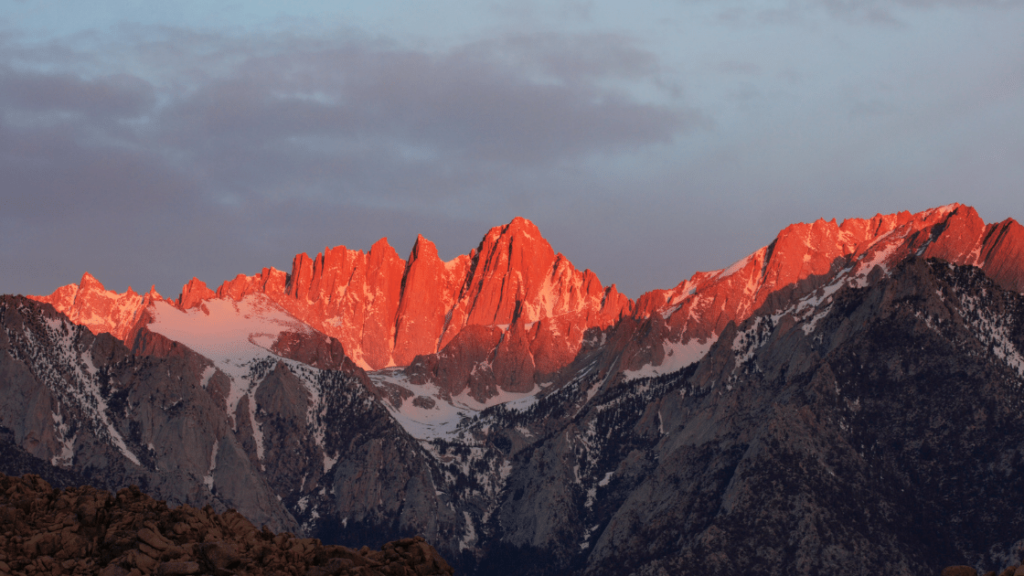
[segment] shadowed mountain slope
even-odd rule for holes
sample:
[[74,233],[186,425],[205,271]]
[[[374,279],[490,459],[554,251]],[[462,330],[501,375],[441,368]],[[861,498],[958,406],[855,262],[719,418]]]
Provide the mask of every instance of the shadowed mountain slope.
[[[0,304],[0,392],[30,410],[5,410],[0,419],[20,449],[67,472],[95,478],[102,458],[108,486],[145,480],[162,499],[234,507],[335,544],[371,544],[423,533],[461,574],[822,574],[935,574],[953,564],[1007,566],[1020,559],[1024,509],[1014,503],[1024,477],[1024,427],[1020,427],[1024,379],[1024,238],[1016,221],[985,225],[970,207],[952,205],[914,214],[792,225],[761,250],[723,270],[698,274],[678,286],[614,307],[613,288],[578,290],[594,296],[570,302],[577,272],[548,250],[516,250],[547,245],[522,219],[493,230],[470,256],[457,298],[411,286],[432,286],[442,270],[412,274],[412,263],[431,260],[425,240],[404,265],[395,301],[382,271],[380,290],[357,289],[362,315],[303,316],[328,305],[310,294],[349,294],[326,254],[292,271],[237,279],[214,293],[195,282],[173,303],[151,293],[143,309],[122,313],[130,346],[75,325],[89,318],[98,288],[89,282],[50,295],[77,320],[68,320],[46,304],[7,296]],[[414,354],[407,367],[365,372],[348,358],[372,349],[396,362],[400,334],[438,339],[433,351]],[[374,326],[395,314],[384,340],[349,340],[322,332],[316,322]],[[383,271],[400,268],[379,242],[360,265]],[[430,313],[446,311],[439,333]],[[104,292],[111,311],[122,296]]]

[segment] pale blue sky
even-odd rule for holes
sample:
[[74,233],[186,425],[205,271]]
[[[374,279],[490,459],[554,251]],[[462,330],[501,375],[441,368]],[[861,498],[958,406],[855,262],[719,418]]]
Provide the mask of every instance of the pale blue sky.
[[292,255],[342,244],[364,250],[385,235],[404,258],[418,232],[435,241],[445,259],[471,250],[489,228],[521,215],[535,221],[556,249],[634,298],[650,288],[669,288],[698,270],[722,268],[770,241],[778,230],[795,221],[855,217],[961,202],[974,205],[988,222],[1024,214],[1024,2],[991,0],[820,0],[577,2],[179,2],[162,5],[138,1],[75,3],[0,0],[0,293],[40,293],[77,280],[86,269],[114,289],[156,287],[171,296],[194,274],[211,284],[267,266],[289,269]]

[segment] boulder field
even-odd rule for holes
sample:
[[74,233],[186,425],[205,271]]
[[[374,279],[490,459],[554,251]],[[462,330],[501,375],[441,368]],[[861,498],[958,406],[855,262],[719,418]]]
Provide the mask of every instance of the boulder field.
[[199,509],[186,505],[170,509],[165,502],[152,499],[133,486],[114,493],[86,486],[56,490],[38,476],[28,474],[19,478],[0,475],[0,575],[18,574],[35,575],[168,576],[202,574],[224,575],[233,574],[314,576],[342,575],[379,576],[453,575],[453,570],[421,536],[387,543],[378,551],[367,547],[357,550],[335,545],[324,545],[317,539],[296,537],[287,532],[275,534],[265,527],[258,529],[234,509],[218,515],[210,506]]

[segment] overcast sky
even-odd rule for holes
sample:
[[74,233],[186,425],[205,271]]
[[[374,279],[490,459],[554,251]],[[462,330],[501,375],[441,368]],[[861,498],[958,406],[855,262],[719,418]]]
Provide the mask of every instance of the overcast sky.
[[446,260],[475,248],[487,230],[521,215],[534,221],[555,249],[633,298],[653,288],[670,288],[696,271],[721,268],[766,244],[788,223],[923,209],[956,201],[975,206],[987,222],[1024,218],[1024,0],[760,0],[512,1],[422,0],[247,2],[200,2],[0,0],[0,293],[46,294],[89,271],[113,290],[156,288],[171,297],[194,275],[211,285],[270,266],[289,270],[293,255],[339,245],[366,250],[383,236],[406,258],[418,233],[432,239]]

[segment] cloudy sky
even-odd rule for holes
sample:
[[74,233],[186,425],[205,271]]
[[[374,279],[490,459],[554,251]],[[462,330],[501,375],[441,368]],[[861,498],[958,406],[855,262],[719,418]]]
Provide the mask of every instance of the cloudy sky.
[[211,284],[270,265],[288,270],[294,254],[339,245],[366,250],[382,236],[405,258],[418,232],[433,240],[446,260],[474,248],[488,229],[522,215],[536,222],[555,249],[633,298],[650,289],[671,287],[695,271],[722,268],[766,243],[791,222],[920,210],[955,201],[975,206],[987,222],[1024,217],[1024,0],[567,0],[414,0],[257,2],[0,0],[0,293],[47,293],[89,271],[114,290],[156,288],[171,297],[194,275]]

